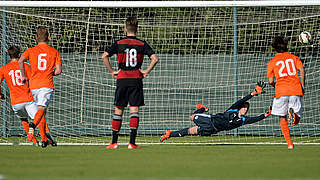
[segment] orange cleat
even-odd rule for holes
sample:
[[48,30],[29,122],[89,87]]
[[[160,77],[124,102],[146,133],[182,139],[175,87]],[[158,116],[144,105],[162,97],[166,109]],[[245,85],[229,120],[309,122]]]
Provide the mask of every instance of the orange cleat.
[[209,109],[204,105],[202,104],[197,104],[196,107],[198,109],[204,108],[206,113],[207,112],[208,112]]
[[291,126],[297,125],[299,123],[300,119],[300,117],[294,113],[294,111],[291,107],[288,112],[288,118],[290,122]]
[[165,134],[161,136],[160,141],[161,142],[165,141],[163,140],[168,140],[170,138],[170,134],[173,132],[170,130],[166,130]]
[[34,137],[34,129],[31,127],[29,127],[29,130],[27,135],[27,139],[29,142],[33,142],[32,141]]
[[106,145],[106,149],[117,149],[118,147],[118,143],[113,143],[113,145],[111,141],[110,143],[107,147]]
[[129,142],[128,147],[128,149],[141,149],[141,147],[134,144],[130,144]]

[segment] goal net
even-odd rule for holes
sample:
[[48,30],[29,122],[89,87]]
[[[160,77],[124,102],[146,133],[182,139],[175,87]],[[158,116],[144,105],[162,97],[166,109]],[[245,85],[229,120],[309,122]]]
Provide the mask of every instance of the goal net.
[[[320,37],[320,5],[277,6],[265,5],[257,6],[252,3],[238,7],[228,6],[224,7],[211,5],[185,7],[188,2],[180,2],[180,6],[165,6],[167,2],[162,2],[163,7],[109,7],[105,4],[100,7],[70,7],[71,3],[61,1],[57,6],[64,2],[66,7],[45,7],[46,2],[39,3],[44,7],[14,7],[9,6],[0,8],[1,38],[1,66],[10,61],[5,49],[12,45],[18,45],[23,51],[35,45],[35,32],[39,26],[46,26],[49,30],[51,38],[50,44],[62,54],[63,68],[62,75],[54,77],[55,91],[46,116],[47,122],[58,143],[83,144],[105,144],[111,140],[111,122],[114,109],[113,105],[115,86],[115,81],[105,67],[101,59],[102,52],[116,40],[124,36],[124,21],[129,16],[137,16],[139,21],[138,37],[147,41],[160,58],[160,62],[144,81],[144,93],[146,106],[141,108],[137,143],[159,143],[160,136],[166,129],[177,130],[195,125],[188,118],[195,109],[195,105],[201,103],[207,105],[210,113],[222,113],[237,100],[248,94],[254,89],[256,82],[261,80],[267,82],[266,73],[268,62],[274,55],[271,45],[272,38],[279,33],[289,38],[289,51],[301,58],[306,70],[306,90],[303,99],[303,117],[299,125],[290,128],[292,138],[295,143],[320,143],[320,125],[320,89],[320,65],[319,61]],[[191,136],[179,138],[172,138],[166,143],[285,143],[281,133],[278,117],[273,116],[251,125],[246,125],[235,130],[220,132],[216,135],[208,137]],[[1,106],[1,134],[0,143],[26,143],[26,136],[19,119],[14,116],[8,98]],[[266,93],[250,100],[250,109],[247,115],[254,116],[263,113],[273,100],[274,90],[271,86],[266,86]],[[129,132],[129,113],[125,110],[119,143],[127,143]],[[311,33],[313,41],[307,44],[299,43],[298,36],[303,30]],[[118,67],[115,55],[111,60],[113,68]],[[150,60],[146,56],[143,69],[149,64]],[[3,91],[9,94],[7,88],[3,85]]]

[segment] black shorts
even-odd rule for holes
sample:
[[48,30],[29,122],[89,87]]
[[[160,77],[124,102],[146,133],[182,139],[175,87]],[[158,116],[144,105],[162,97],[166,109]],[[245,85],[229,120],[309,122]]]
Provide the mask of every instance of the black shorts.
[[115,93],[115,97],[114,104],[116,106],[122,107],[126,107],[128,104],[128,102],[130,106],[143,106],[144,104],[143,86],[142,79],[117,79],[117,85]]
[[203,114],[196,114],[193,119],[194,123],[198,126],[198,134],[201,136],[210,136],[211,134],[215,134],[217,132],[214,126],[213,125],[211,118],[211,115]]

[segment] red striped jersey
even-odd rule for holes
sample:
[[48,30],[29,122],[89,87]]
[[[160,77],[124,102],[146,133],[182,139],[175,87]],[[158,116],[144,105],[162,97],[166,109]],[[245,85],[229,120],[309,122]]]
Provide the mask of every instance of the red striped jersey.
[[143,63],[144,55],[148,55],[149,57],[155,53],[152,48],[151,48],[147,42],[139,39],[134,36],[128,36],[126,37],[121,39],[117,41],[110,47],[106,49],[106,53],[107,51],[110,57],[117,53],[118,64],[118,68],[121,70],[120,71],[117,76],[117,79],[135,78],[142,79],[143,77],[142,72],[141,74],[140,69]]

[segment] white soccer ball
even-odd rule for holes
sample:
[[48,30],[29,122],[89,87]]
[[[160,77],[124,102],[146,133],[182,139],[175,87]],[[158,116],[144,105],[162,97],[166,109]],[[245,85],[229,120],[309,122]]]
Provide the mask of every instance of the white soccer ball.
[[309,43],[310,42],[312,37],[310,33],[306,31],[303,31],[299,36],[299,41],[302,43]]

